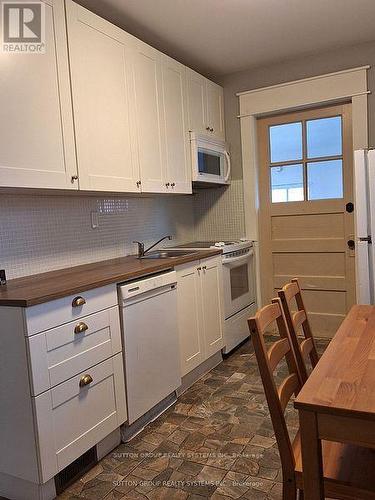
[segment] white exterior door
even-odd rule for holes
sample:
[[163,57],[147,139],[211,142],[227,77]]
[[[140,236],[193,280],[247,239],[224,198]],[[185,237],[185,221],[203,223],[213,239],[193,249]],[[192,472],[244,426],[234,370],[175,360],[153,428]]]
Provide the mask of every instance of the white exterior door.
[[130,73],[132,37],[113,25],[73,2],[69,2],[67,6],[68,20],[68,33],[71,68],[74,114],[75,119],[80,189],[91,190],[134,192],[140,190],[138,166],[134,154],[135,147],[133,129],[131,121],[133,96],[132,81]]
[[165,177],[167,188],[171,193],[192,193],[192,188],[191,171],[188,122],[187,109],[187,97],[186,70],[185,66],[166,56],[163,56],[163,94],[165,125],[166,157],[166,172]]
[[206,78],[199,74],[187,68],[188,92],[189,129],[194,132],[207,134],[209,131],[209,127],[207,121],[207,108],[206,85]]
[[158,193],[167,191],[165,176],[165,149],[162,86],[162,74],[161,53],[138,40],[134,52],[134,61],[135,103],[136,109],[135,113],[139,162],[143,192],[151,192]]
[[0,185],[13,187],[78,189],[78,183],[71,177],[77,175],[74,145],[73,124],[71,110],[70,87],[65,25],[64,4],[63,0],[45,0],[45,46],[46,50],[44,54],[23,54],[1,53],[0,101],[1,116],[0,127]]
[[185,375],[198,366],[204,361],[204,342],[202,328],[201,301],[201,290],[200,277],[198,269],[199,265],[199,260],[194,263],[182,265],[177,268],[178,290],[178,316],[179,328],[180,348],[181,376]]
[[201,277],[201,297],[203,320],[202,328],[203,327],[205,343],[205,356],[208,358],[220,350],[223,346],[223,324],[224,320],[223,303],[222,264],[221,257],[201,260],[200,267],[203,269],[200,271]]
[[223,139],[225,138],[224,119],[223,89],[223,88],[216,84],[208,80],[206,81],[207,87],[207,122],[210,129],[210,133],[214,136]]

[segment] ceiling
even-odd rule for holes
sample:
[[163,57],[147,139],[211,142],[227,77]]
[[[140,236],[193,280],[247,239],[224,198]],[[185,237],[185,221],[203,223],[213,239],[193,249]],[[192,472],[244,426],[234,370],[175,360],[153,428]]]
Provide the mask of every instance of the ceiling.
[[375,0],[77,0],[83,5],[159,49],[186,64],[212,77],[226,74],[295,57],[343,47],[375,39]]

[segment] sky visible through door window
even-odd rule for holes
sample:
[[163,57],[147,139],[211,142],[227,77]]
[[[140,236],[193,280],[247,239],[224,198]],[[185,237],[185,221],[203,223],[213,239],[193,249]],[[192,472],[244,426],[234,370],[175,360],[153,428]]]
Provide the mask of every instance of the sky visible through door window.
[[269,149],[271,188],[271,198],[273,203],[311,200],[334,199],[343,197],[342,120],[341,116],[322,118],[275,125],[269,127]]

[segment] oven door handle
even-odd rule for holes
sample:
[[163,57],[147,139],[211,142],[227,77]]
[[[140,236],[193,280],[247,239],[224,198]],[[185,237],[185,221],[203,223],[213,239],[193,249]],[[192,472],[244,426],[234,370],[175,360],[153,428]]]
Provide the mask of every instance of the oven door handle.
[[255,251],[251,250],[246,254],[238,257],[224,258],[223,261],[223,265],[224,265],[231,264],[229,265],[235,264],[237,265],[243,263],[248,262],[251,256],[252,257]]

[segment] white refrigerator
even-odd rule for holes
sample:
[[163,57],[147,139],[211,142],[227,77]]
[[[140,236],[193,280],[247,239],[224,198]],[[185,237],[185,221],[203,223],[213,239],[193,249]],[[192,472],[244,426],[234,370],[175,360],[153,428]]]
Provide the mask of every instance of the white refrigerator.
[[358,150],[354,152],[355,199],[356,265],[357,303],[362,304],[375,304],[374,278],[375,264],[375,150]]

